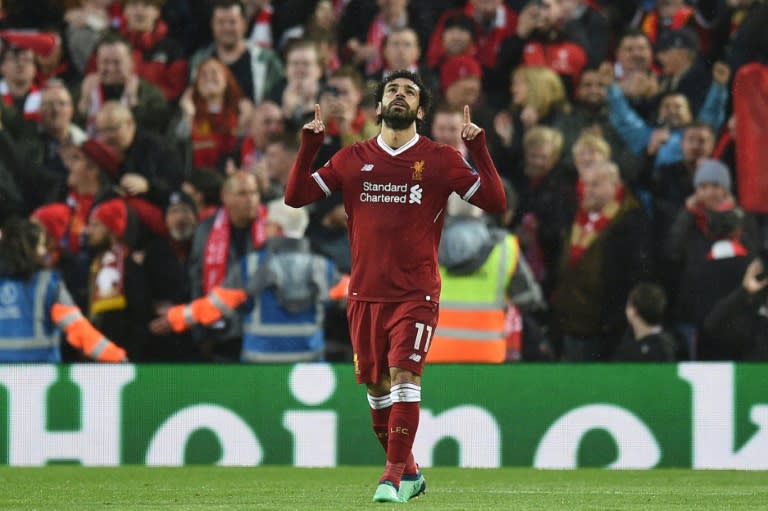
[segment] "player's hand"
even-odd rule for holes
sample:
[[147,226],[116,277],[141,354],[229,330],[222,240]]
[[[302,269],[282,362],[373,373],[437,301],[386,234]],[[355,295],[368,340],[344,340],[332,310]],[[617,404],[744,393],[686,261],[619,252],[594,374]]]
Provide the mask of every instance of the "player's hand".
[[317,102],[314,106],[314,119],[303,126],[303,130],[307,130],[312,131],[315,133],[319,133],[324,132],[325,128],[321,115],[320,106]]
[[470,109],[468,105],[464,105],[464,120],[462,128],[461,135],[464,140],[472,140],[478,135],[482,132],[482,128],[471,122],[470,115]]

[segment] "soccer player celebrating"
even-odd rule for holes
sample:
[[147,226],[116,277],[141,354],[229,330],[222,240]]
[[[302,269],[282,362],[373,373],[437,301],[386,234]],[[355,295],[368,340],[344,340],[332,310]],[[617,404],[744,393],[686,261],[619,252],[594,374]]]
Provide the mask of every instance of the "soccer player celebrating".
[[421,396],[421,374],[437,321],[440,284],[437,256],[448,196],[454,191],[464,199],[490,212],[501,213],[506,208],[504,188],[487,149],[485,131],[471,122],[469,107],[465,105],[462,136],[478,169],[473,170],[454,148],[433,141],[417,133],[417,124],[423,120],[430,103],[430,96],[418,74],[400,70],[392,73],[379,84],[376,93],[376,110],[381,129],[377,137],[342,148],[321,168],[312,172],[311,163],[323,142],[325,129],[319,105],[315,105],[314,119],[303,126],[300,151],[291,171],[285,193],[286,205],[299,207],[329,196],[336,190],[342,190],[353,257],[347,310],[354,353],[354,367],[358,383],[365,383],[374,431],[386,452],[386,466],[373,497],[374,502],[404,502],[424,492],[426,484],[411,451],[418,425]]

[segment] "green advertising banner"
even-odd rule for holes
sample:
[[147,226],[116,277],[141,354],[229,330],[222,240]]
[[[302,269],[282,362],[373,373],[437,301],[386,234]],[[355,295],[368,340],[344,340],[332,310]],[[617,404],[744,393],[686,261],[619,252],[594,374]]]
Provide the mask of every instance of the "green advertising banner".
[[[328,466],[383,463],[383,454],[370,429],[365,387],[355,384],[350,364],[252,365],[4,365],[0,366],[0,464],[35,466],[58,463],[109,466],[128,464],[176,466],[188,464]],[[421,465],[427,466],[577,468],[587,466],[641,469],[661,467],[768,469],[768,364],[686,363],[675,365],[608,364],[602,365],[432,365],[425,369],[419,430],[413,452]]]

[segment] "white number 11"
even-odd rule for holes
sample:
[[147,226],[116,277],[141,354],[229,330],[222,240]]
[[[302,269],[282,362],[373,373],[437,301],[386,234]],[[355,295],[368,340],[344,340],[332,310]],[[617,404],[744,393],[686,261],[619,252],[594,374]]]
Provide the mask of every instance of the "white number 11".
[[427,335],[426,342],[424,348],[424,353],[428,352],[431,340],[433,330],[432,326],[419,322],[416,322],[415,325],[417,330],[416,339],[414,345],[414,350],[419,350],[424,332],[426,327]]

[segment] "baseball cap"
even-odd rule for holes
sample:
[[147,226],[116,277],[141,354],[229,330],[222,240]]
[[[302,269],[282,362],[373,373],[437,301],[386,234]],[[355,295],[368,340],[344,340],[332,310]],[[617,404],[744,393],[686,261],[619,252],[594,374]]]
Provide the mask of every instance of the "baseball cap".
[[692,29],[684,27],[679,29],[665,31],[660,35],[656,44],[656,50],[657,52],[675,48],[686,49],[692,51],[698,51],[699,47],[699,40],[698,36]]

